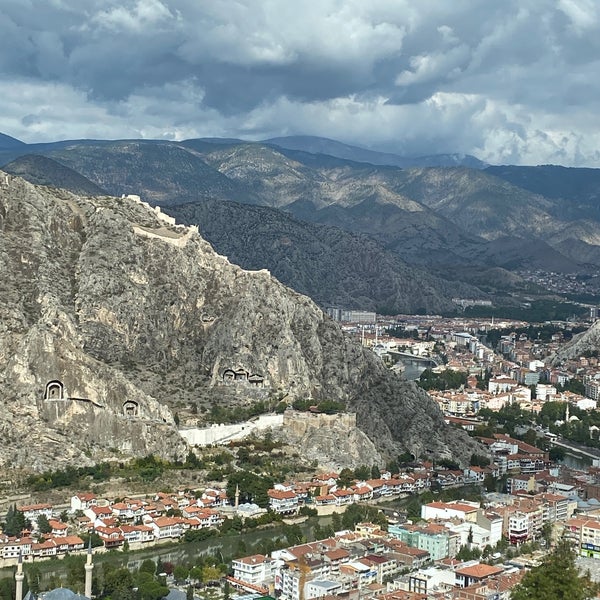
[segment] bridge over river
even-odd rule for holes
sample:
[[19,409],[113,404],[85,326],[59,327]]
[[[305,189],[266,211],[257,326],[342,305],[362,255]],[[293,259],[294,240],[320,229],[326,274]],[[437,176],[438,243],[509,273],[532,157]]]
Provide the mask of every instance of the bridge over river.
[[401,363],[404,367],[403,371],[405,378],[411,380],[418,379],[421,373],[428,368],[434,368],[442,364],[441,360],[437,357],[426,357],[410,354],[412,353],[397,351],[388,351],[388,353],[396,363]]

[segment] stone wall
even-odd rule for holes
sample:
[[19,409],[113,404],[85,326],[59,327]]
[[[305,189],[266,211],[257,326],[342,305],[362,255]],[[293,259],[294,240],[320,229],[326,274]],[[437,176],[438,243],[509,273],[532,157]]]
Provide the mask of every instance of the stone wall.
[[286,410],[283,417],[283,423],[284,427],[295,435],[302,437],[311,429],[338,429],[342,428],[353,429],[357,426],[355,413],[344,413],[331,415],[319,413],[301,412],[290,410]]

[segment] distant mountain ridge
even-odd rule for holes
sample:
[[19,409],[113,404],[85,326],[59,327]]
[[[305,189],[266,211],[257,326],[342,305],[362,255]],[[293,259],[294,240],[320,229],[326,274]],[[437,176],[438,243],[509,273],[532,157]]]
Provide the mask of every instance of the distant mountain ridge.
[[454,281],[447,281],[409,265],[365,235],[351,233],[339,228],[299,221],[276,209],[212,200],[169,206],[165,210],[179,221],[197,225],[201,233],[216,249],[236,264],[248,269],[268,268],[271,274],[300,293],[306,294],[322,306],[333,305],[374,311],[386,314],[401,313],[445,313],[455,311],[458,307],[451,301],[453,297],[488,298],[477,287]]
[[262,143],[274,145],[285,149],[302,151],[313,154],[321,154],[349,160],[377,165],[384,165],[401,167],[405,168],[419,166],[425,167],[434,166],[445,167],[464,166],[479,169],[486,168],[487,164],[473,156],[461,154],[442,154],[422,156],[403,156],[393,153],[381,152],[347,144],[327,138],[315,136],[286,136],[263,140]]
[[94,196],[107,195],[106,191],[76,171],[65,166],[57,161],[42,155],[23,155],[4,167],[4,171],[13,175],[23,177],[32,183],[39,185],[51,186],[68,190],[77,194]]
[[6,149],[21,148],[27,145],[25,143],[13,137],[0,133],[0,149]]

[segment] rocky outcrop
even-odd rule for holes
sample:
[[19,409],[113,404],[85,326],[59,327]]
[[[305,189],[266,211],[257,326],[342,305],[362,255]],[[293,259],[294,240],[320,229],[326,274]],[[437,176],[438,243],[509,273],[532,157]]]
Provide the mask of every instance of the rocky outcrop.
[[563,345],[553,358],[552,362],[555,366],[566,360],[576,359],[587,353],[600,352],[600,320],[597,320],[585,331],[574,336],[571,341]]
[[428,454],[466,459],[475,448],[463,432],[446,427],[438,408],[425,393],[387,370],[378,358],[347,338],[311,300],[288,289],[264,271],[246,271],[229,263],[191,228],[174,225],[172,220],[134,198],[82,197],[66,192],[37,187],[15,177],[0,187],[0,264],[5,277],[0,288],[0,383],[4,392],[0,427],[6,439],[19,442],[20,452],[0,451],[0,462],[44,468],[65,462],[95,462],[105,457],[153,452],[165,456],[181,456],[186,447],[174,428],[170,409],[183,403],[206,408],[211,402],[233,407],[257,397],[306,397],[339,401],[357,412],[357,424],[386,455],[393,456],[407,448],[416,455]]
[[325,414],[315,414],[286,410],[283,416],[283,427],[274,433],[293,448],[302,448],[304,457],[310,461],[314,461],[320,468],[337,470],[345,467],[352,468],[358,465],[384,465],[381,453],[377,451],[375,445],[364,432],[357,428],[356,415],[350,413],[329,415]]

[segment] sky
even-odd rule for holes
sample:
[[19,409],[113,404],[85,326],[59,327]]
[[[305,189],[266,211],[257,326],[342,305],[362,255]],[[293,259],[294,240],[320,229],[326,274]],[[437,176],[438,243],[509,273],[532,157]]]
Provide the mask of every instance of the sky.
[[600,1],[581,0],[225,0],[0,0],[0,132],[30,143],[83,138],[115,139],[146,138],[179,140],[200,137],[233,137],[254,140],[286,135],[318,135],[369,148],[413,156],[453,152],[473,155],[492,164],[553,164],[600,167]]

